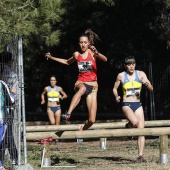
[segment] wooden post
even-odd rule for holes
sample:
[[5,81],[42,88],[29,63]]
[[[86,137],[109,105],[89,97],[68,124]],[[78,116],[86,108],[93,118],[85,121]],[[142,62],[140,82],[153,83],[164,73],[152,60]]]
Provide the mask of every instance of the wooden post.
[[44,157],[45,158],[50,158],[50,144],[49,143],[45,143],[44,146],[46,150]]
[[164,164],[168,163],[168,135],[161,135],[160,138],[160,164]]
[[45,143],[44,146],[43,153],[42,162],[42,166],[40,167],[46,167],[51,166],[50,152],[50,144],[49,143]]

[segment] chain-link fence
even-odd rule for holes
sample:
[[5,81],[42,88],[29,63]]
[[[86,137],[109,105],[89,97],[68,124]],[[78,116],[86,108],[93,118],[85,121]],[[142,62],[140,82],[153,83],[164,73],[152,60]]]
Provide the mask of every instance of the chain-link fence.
[[25,112],[24,89],[23,67],[22,44],[22,38],[11,34],[0,33],[0,134],[0,163],[0,167],[7,167],[7,169],[17,169],[17,168],[27,164],[26,140],[25,129]]

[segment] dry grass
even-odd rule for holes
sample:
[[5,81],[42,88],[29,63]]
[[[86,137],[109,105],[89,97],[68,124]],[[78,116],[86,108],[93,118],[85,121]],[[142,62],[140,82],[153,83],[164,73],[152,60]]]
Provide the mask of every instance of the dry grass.
[[[26,145],[31,145],[31,147],[28,147],[28,162],[33,166],[35,170],[46,169],[51,170],[60,169],[64,170],[68,169],[73,170],[71,169],[78,170],[170,170],[170,164],[163,165],[159,164],[159,138],[151,139],[146,139],[146,143],[144,153],[144,157],[147,162],[145,163],[140,163],[136,162],[137,156],[137,149],[136,140],[129,140],[126,138],[118,138],[114,139],[107,139],[107,149],[104,150],[100,149],[100,143],[99,139],[94,141],[86,140],[81,145],[76,143],[76,140],[72,141],[61,141],[56,146],[53,142],[50,146],[51,150],[51,158],[53,167],[44,168],[40,168],[41,160],[41,153],[43,146],[39,145],[35,143],[29,143]],[[73,168],[69,168],[59,167],[64,165],[64,166],[75,165],[77,166]]]

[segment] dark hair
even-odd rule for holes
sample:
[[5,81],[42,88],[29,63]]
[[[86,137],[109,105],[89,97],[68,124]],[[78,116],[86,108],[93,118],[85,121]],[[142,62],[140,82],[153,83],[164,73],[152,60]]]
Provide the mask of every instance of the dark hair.
[[6,52],[1,52],[0,55],[0,62],[5,64],[12,60],[12,53],[5,51]]
[[50,78],[51,80],[51,77],[55,77],[56,81],[57,79],[55,75],[51,75]]
[[83,37],[83,36],[88,38],[90,43],[90,45],[94,45],[94,41],[95,42],[98,40],[100,40],[98,35],[90,29],[87,29],[84,34],[83,32],[79,37]]
[[2,74],[4,70],[5,65],[9,63],[8,62],[12,60],[12,53],[5,51],[6,52],[1,52],[0,55],[0,74]]
[[135,63],[136,61],[134,56],[127,56],[129,57],[125,58],[124,63],[125,64]]
[[130,64],[136,62],[135,57],[133,56],[129,56],[124,59],[122,59],[121,63],[117,65],[116,66],[117,71],[124,71],[125,69],[124,64],[127,65],[125,64]]

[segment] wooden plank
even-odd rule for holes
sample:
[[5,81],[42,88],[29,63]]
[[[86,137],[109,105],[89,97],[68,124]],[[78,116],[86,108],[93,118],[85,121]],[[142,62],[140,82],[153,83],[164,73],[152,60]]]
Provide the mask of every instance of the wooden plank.
[[[78,130],[79,126],[83,124],[67,124],[65,125],[49,125],[33,126],[26,126],[26,131],[29,132],[35,132],[58,131],[74,130]],[[127,122],[110,122],[108,123],[94,123],[94,125],[89,129],[111,129],[124,128]],[[145,121],[145,127],[165,127],[170,126],[170,120],[157,120],[153,121]]]
[[110,129],[94,130],[76,131],[66,131],[48,132],[27,132],[26,135],[26,139],[29,140],[34,140],[43,139],[50,136],[51,137],[57,139],[66,139],[91,138],[107,138],[116,137],[135,136],[142,136],[140,135],[149,136],[155,136],[166,135],[170,135],[170,128],[168,127],[161,127],[157,128],[146,128],[140,129],[136,128],[130,129]]

